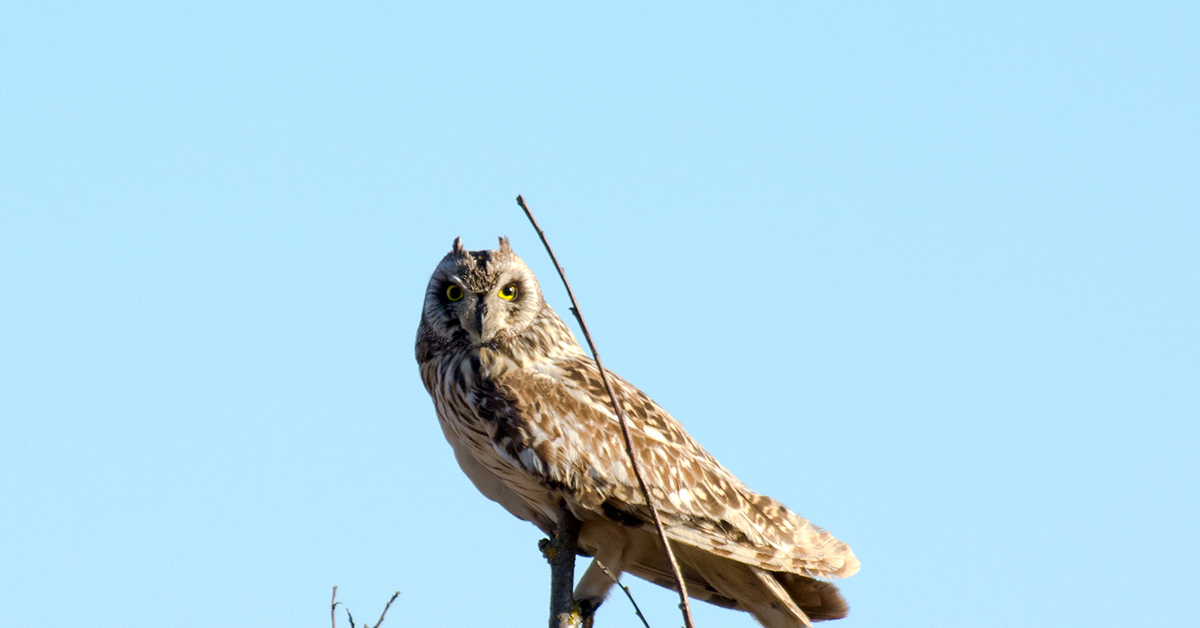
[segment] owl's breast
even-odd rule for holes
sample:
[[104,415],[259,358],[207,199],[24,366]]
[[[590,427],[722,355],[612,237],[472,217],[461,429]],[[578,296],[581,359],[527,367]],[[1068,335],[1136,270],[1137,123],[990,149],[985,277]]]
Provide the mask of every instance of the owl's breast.
[[437,415],[452,442],[473,442],[481,446],[487,441],[490,447],[489,430],[484,417],[480,412],[481,388],[489,387],[490,381],[483,369],[477,350],[441,354],[420,365],[422,380],[434,403]]
[[439,357],[421,365],[422,378],[434,402],[443,433],[454,449],[461,468],[484,495],[499,503],[516,516],[536,523],[545,516],[553,517],[557,502],[545,480],[544,469],[538,470],[539,460],[514,449],[514,443],[522,440],[527,429],[519,400],[505,387],[505,382],[513,373],[514,366],[492,352],[473,350],[457,355]]

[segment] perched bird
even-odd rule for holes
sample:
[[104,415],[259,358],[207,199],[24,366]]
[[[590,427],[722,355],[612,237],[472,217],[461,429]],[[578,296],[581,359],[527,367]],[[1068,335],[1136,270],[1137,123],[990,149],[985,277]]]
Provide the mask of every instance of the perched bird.
[[[500,238],[498,250],[465,251],[460,238],[436,267],[427,287],[415,346],[421,377],[434,403],[439,422],[461,468],[482,494],[551,535],[563,500],[580,521],[579,550],[594,558],[573,593],[585,613],[593,613],[614,583],[599,564],[619,576],[623,571],[674,590],[674,581],[626,453],[620,427],[594,360],[587,356],[567,326],[545,302],[535,275],[511,249],[507,238]],[[747,611],[768,628],[794,627],[846,616],[848,607],[835,586],[823,579],[851,577],[860,567],[850,547],[773,499],[752,492],[686,433],[681,425],[639,389],[609,371],[615,392],[626,414],[631,437],[645,479],[677,557],[690,596],[721,606]]]

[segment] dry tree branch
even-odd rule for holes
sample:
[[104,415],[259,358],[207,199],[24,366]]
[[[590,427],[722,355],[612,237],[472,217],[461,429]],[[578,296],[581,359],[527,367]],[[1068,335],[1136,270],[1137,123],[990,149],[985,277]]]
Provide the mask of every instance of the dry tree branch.
[[602,563],[597,560],[597,563],[605,574],[620,588],[623,590],[633,607],[636,615],[642,622],[645,628],[650,628],[648,622],[642,613],[631,592],[630,588],[626,585],[622,584],[616,576]]
[[565,501],[560,501],[558,519],[554,537],[543,549],[551,568],[550,628],[569,628],[578,622],[578,609],[573,598],[574,566],[581,522],[570,510]]
[[[331,620],[332,628],[336,628],[336,607],[341,604],[347,614],[351,628],[356,628],[354,620],[349,608],[344,603],[336,601],[337,589],[339,588],[334,584],[331,605]],[[387,612],[394,601],[400,595],[400,591],[396,591],[386,604],[375,627],[378,628],[382,623]],[[372,628],[368,625],[364,624],[364,628]]]
[[387,612],[394,601],[400,594],[400,592],[396,591],[386,604],[375,626],[375,628],[379,628],[382,623]]
[[686,628],[694,628],[685,585],[673,551],[667,538],[662,522],[640,470],[628,429],[626,417],[618,401],[614,390],[577,303],[569,282],[546,237],[521,195],[517,195],[517,203],[524,211],[542,241],[564,284],[572,304],[571,311],[578,321],[598,368],[603,383],[609,396],[620,425],[626,449],[635,478],[650,510],[657,533],[671,568],[680,597],[680,605]]
[[337,589],[337,585],[333,585],[333,589],[331,603],[331,620],[332,628],[336,628],[336,608],[341,603],[336,601]]

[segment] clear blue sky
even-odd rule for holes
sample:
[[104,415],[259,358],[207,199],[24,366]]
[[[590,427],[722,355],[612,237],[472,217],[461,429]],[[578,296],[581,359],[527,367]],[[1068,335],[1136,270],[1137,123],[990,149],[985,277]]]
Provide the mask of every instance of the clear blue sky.
[[[651,394],[748,485],[779,499],[854,546],[864,568],[843,584],[852,615],[838,626],[1197,626],[1200,551],[1200,9],[1196,2],[1004,2],[977,3],[606,4],[601,9],[518,2],[418,8],[391,3],[13,3],[0,16],[0,577],[9,620],[32,625],[326,626],[332,585],[361,621],[374,621],[391,591],[403,591],[384,626],[544,625],[549,581],[534,529],[478,495],[456,466],[417,374],[412,347],[426,280],[455,237],[485,249],[504,233],[544,281],[548,299],[564,315],[567,300],[513,197],[527,197],[566,266],[607,364]],[[670,593],[632,581],[654,628],[680,625]],[[696,604],[702,628],[754,626],[749,616]],[[599,615],[605,628],[639,625],[625,600],[613,597]]]

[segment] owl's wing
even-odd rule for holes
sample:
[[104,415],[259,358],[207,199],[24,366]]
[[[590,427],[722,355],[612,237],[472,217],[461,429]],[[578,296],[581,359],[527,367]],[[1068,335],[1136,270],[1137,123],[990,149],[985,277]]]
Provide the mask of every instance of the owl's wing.
[[[847,577],[858,571],[858,562],[849,547],[771,498],[753,493],[689,436],[679,423],[636,387],[610,372],[610,378],[623,406],[640,467],[670,538],[706,551],[764,569],[821,577]],[[623,524],[650,526],[651,517],[630,466],[618,422],[594,362],[585,356],[563,358],[551,369],[512,371],[497,379],[498,393],[506,397],[513,412],[492,437],[497,450],[542,480],[549,487],[566,489],[579,505]]]

